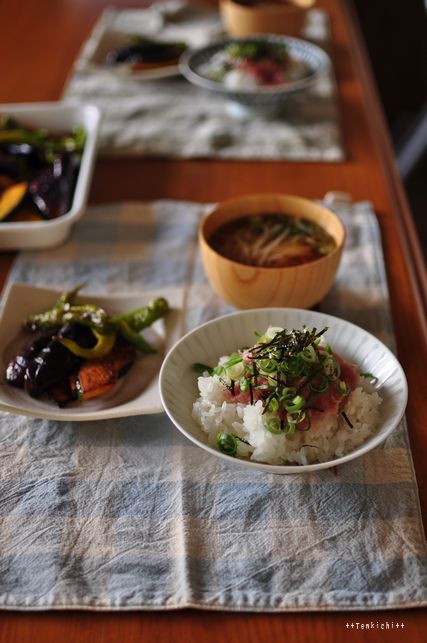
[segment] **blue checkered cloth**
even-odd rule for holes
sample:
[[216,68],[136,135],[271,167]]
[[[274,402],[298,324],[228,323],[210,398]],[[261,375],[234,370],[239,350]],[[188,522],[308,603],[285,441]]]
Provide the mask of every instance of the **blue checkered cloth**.
[[[361,458],[331,470],[288,476],[279,476],[232,466],[203,452],[179,434],[164,414],[85,423],[46,421],[4,414],[0,415],[0,606],[15,609],[52,609],[75,608],[106,610],[195,608],[250,611],[347,610],[418,606],[427,604],[426,547],[421,522],[416,483],[404,422],[381,446]],[[187,329],[229,310],[213,293],[205,280],[197,250],[197,225],[205,205],[160,200],[151,204],[133,203],[91,207],[64,247],[40,253],[21,253],[9,277],[14,281],[64,288],[88,280],[92,292],[124,293],[182,288],[185,304],[183,327]],[[363,326],[388,343],[393,343],[378,225],[369,203],[344,206],[339,210],[348,230],[347,244],[337,281],[321,308]]]

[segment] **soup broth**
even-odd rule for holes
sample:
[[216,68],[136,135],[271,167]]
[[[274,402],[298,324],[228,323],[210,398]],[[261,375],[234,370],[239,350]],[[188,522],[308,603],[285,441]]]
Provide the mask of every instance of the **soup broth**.
[[263,213],[255,215],[244,216],[229,222],[219,227],[210,237],[208,241],[211,247],[222,256],[236,262],[257,267],[276,268],[296,266],[313,261],[331,253],[337,247],[334,240],[323,227],[307,219],[279,213]]

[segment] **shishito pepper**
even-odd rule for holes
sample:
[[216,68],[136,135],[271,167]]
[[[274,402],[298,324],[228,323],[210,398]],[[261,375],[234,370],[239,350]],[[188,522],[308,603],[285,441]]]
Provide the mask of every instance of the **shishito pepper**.
[[138,332],[152,324],[156,320],[162,317],[168,312],[169,308],[168,302],[163,298],[158,298],[151,301],[148,305],[127,313],[120,315],[111,317],[112,324],[124,322],[134,331]]
[[[61,342],[66,346],[76,355],[88,359],[99,357],[108,354],[107,348],[110,344],[110,351],[115,344],[110,337],[119,335],[138,348],[143,352],[155,352],[154,348],[139,334],[141,330],[149,326],[168,312],[169,308],[168,302],[163,298],[154,299],[148,305],[127,313],[112,316],[108,315],[104,309],[93,304],[73,305],[76,296],[83,285],[79,285],[72,290],[62,294],[52,308],[42,313],[31,316],[25,321],[24,326],[33,330],[54,329],[68,322],[74,322],[90,328],[97,339],[97,344],[91,349],[81,349],[80,354],[78,345],[72,342]],[[91,355],[86,351],[92,351]]]

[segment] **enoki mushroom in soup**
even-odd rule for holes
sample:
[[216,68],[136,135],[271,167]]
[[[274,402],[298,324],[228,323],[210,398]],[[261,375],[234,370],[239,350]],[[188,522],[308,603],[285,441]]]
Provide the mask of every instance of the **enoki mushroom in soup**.
[[218,228],[210,237],[208,241],[212,248],[224,257],[243,264],[269,268],[278,268],[298,265],[316,260],[332,252],[336,246],[334,239],[323,227],[310,220],[280,213],[263,213],[254,215],[245,216],[226,223]]

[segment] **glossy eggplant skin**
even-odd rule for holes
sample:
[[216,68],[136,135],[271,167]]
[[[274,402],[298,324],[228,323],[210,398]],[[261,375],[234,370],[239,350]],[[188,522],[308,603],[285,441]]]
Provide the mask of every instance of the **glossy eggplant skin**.
[[38,332],[23,348],[9,364],[6,370],[6,379],[9,384],[18,388],[24,388],[25,375],[28,364],[34,357],[38,355],[41,350],[46,347],[52,337],[52,331],[45,331],[43,332]]
[[33,201],[37,208],[44,218],[49,219],[56,218],[64,214],[70,209],[71,203],[77,171],[77,167],[75,163],[72,155],[64,153],[56,157],[53,165],[37,175],[31,182],[29,188],[29,192]]
[[57,333],[51,331],[39,335],[18,354],[9,364],[6,371],[6,379],[8,383],[16,387],[22,388],[33,397],[40,397],[52,386],[61,380],[80,365],[81,359],[75,356],[59,342],[57,338],[66,337],[72,339],[82,346],[89,348],[94,345],[95,339],[90,329],[75,323],[69,323],[60,328]]
[[43,129],[28,128],[12,118],[0,115],[0,196],[11,183],[27,183],[25,197],[15,208],[11,203],[10,209],[4,205],[1,221],[13,220],[20,221],[58,218],[70,210],[85,140],[85,133],[81,127],[76,127],[71,134],[51,134]]
[[106,65],[125,64],[135,65],[142,64],[159,64],[171,61],[172,62],[177,61],[186,48],[185,44],[176,42],[165,43],[144,39],[119,47],[108,52],[106,59]]

